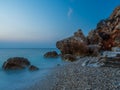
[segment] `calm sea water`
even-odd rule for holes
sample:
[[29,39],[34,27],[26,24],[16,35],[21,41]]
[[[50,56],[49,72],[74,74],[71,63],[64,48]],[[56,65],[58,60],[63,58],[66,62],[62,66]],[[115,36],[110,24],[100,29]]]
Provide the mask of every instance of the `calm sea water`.
[[[56,64],[65,64],[65,62],[60,59],[62,58],[57,58],[51,59],[53,58],[45,59],[43,56],[45,52],[52,51],[54,50],[58,52],[58,53],[60,52],[56,49],[53,49],[49,48],[47,49],[0,49],[0,90],[16,90],[24,87],[28,87],[28,86],[33,84],[38,80],[42,79],[45,75],[47,75],[50,70],[56,66],[58,65]],[[31,63],[32,64],[40,68],[40,70],[39,71],[31,72],[27,70],[13,71],[6,71],[2,70],[2,65],[4,62],[5,61],[9,58],[11,57],[23,57],[28,58]]]

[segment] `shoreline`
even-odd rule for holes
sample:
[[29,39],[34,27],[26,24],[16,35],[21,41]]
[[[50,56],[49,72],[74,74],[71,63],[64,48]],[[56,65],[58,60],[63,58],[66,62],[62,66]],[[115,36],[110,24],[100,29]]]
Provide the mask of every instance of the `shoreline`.
[[[52,68],[49,68],[49,71],[48,69],[46,74],[48,75],[44,75],[41,79],[41,76],[38,81],[36,79],[36,83],[35,83],[32,85],[31,86],[20,89],[17,90],[50,90],[53,88],[50,89],[50,87],[53,87],[56,81],[56,76],[57,71],[62,69],[63,67],[67,65],[68,64],[63,64],[65,65],[56,66]],[[55,75],[53,75],[54,73]],[[47,84],[47,85],[46,86],[46,84]]]
[[80,58],[78,61],[66,64],[67,65],[58,66],[52,69],[49,75],[48,75],[43,79],[39,81],[35,84],[29,87],[30,88],[26,88],[23,90],[120,90],[120,74],[120,70],[119,68],[103,67],[83,67],[82,64],[85,60],[90,59],[95,60],[98,58],[96,57],[83,57],[85,58]]

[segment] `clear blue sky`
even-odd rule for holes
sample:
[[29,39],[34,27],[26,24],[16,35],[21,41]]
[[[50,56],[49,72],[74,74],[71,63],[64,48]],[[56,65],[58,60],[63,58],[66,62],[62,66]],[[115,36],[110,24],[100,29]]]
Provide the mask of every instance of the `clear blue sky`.
[[116,6],[120,5],[120,0],[0,0],[0,48],[31,48],[50,47],[55,47],[55,45],[56,41],[72,35],[77,29],[81,28],[85,34],[86,35],[90,30],[95,28],[99,20],[109,17],[109,16],[112,12]]

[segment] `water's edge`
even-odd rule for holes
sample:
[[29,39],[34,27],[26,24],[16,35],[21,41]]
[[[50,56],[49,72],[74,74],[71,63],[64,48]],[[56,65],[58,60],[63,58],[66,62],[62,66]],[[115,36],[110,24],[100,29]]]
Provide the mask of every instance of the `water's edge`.
[[[0,72],[0,78],[1,76],[0,85],[0,90],[10,90],[8,89],[12,90],[21,89],[19,88],[27,87],[34,84],[35,83],[39,80],[42,79],[50,73],[54,67],[55,67],[59,64],[61,65],[66,63],[60,59],[62,58],[53,58],[53,59],[51,58],[47,59],[43,57],[44,53],[48,52],[49,51],[57,51],[59,53],[58,49],[52,48],[46,48],[48,49],[42,48],[44,49],[0,49],[0,67],[1,65]],[[28,58],[28,59],[31,63],[41,69],[39,71],[31,72],[27,70],[15,71],[6,71],[2,70],[2,64],[9,58],[12,57],[23,57]]]

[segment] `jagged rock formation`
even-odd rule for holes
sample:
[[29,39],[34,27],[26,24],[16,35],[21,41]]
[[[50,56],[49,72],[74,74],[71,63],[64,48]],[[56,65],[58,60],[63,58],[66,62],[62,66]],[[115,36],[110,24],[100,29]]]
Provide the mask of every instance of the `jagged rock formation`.
[[89,33],[87,39],[88,37],[88,44],[98,44],[100,45],[102,50],[111,50],[112,47],[120,46],[120,6],[118,6],[113,12],[111,16],[107,19],[105,20],[101,20],[97,25],[96,29],[92,31]]
[[[120,6],[118,6],[113,12],[109,18],[104,20],[101,20],[97,25],[96,29],[93,30],[89,32],[88,36],[86,38],[84,35],[81,30],[79,30],[73,34],[75,35],[68,38],[57,42],[56,45],[59,50],[60,48],[61,53],[64,54],[82,55],[87,55],[97,53],[101,50],[101,51],[106,50],[111,50],[113,46],[114,47],[120,47]],[[96,47],[95,47],[91,49],[91,46],[98,46]]]
[[83,33],[82,34],[82,30],[79,29],[78,31],[73,34],[75,35],[68,38],[57,42],[56,45],[59,50],[60,48],[61,53],[64,54],[80,55],[88,54],[87,53],[88,50],[87,45],[87,40]]

